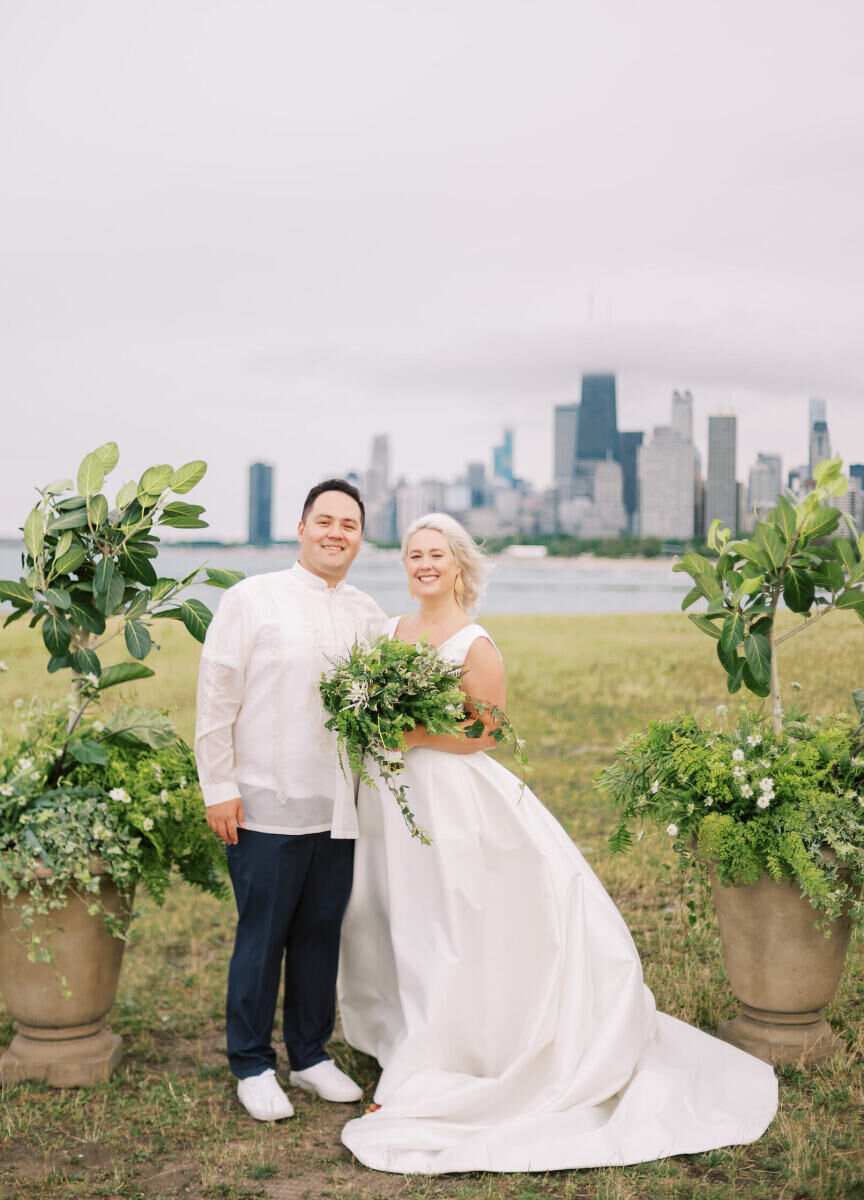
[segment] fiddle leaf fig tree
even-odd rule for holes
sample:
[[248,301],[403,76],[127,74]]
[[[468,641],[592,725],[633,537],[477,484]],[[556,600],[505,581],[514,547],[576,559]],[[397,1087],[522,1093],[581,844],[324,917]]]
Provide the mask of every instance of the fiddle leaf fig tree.
[[[23,575],[16,581],[0,581],[0,600],[12,606],[4,626],[29,615],[31,627],[39,625],[48,655],[47,671],[71,671],[73,684],[66,738],[45,781],[52,788],[77,763],[105,762],[105,748],[73,737],[85,711],[108,688],[155,674],[144,662],[154,647],[150,629],[155,619],[179,620],[195,639],[202,642],[213,613],[202,601],[182,595],[196,581],[226,589],[243,576],[238,572],[219,570],[198,568],[180,580],[158,576],[153,564],[158,552],[160,527],[204,529],[203,507],[180,500],[205,476],[206,463],[194,460],[176,469],[166,463],[148,468],[137,481],[124,482],[110,502],[105,481],[120,460],[117,444],[111,441],[84,456],[75,479],[58,479],[37,490],[40,499],[24,521]],[[129,658],[103,667],[101,656],[104,646],[121,638]],[[162,734],[148,726],[137,734],[142,745],[162,745]],[[108,741],[114,732],[109,722],[103,738]]]
[[[716,641],[716,653],[727,675],[728,690],[733,694],[743,686],[759,697],[770,697],[773,732],[779,736],[783,725],[777,650],[781,643],[809,628],[835,609],[852,609],[864,622],[864,540],[847,514],[830,505],[830,499],[844,495],[848,486],[839,456],[816,466],[814,490],[802,498],[779,496],[777,505],[758,521],[750,539],[734,539],[718,519],[713,521],[708,533],[708,544],[718,555],[716,562],[694,553],[685,555],[673,569],[690,575],[694,585],[681,602],[684,611],[700,599],[708,600],[706,611],[688,614],[691,622]],[[779,635],[776,631],[776,614],[782,600],[786,608],[803,617],[803,621]],[[846,519],[850,537],[834,536],[842,517]]]

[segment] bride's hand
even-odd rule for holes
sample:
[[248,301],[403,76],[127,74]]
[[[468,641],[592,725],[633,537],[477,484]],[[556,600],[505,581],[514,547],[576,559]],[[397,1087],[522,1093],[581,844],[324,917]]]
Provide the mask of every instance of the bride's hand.
[[408,749],[415,747],[421,744],[425,741],[426,737],[425,727],[422,725],[417,725],[414,729],[405,731],[403,735],[404,747]]

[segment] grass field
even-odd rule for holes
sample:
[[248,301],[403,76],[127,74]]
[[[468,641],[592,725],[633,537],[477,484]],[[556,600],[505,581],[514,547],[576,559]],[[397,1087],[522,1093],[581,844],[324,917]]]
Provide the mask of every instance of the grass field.
[[[125,1062],[109,1083],[90,1090],[57,1092],[29,1084],[6,1090],[0,1105],[0,1197],[64,1198],[100,1197],[270,1197],[274,1200],[395,1197],[458,1200],[530,1200],[546,1196],[605,1200],[728,1200],[864,1200],[864,956],[860,939],[854,946],[829,1017],[847,1052],[815,1068],[782,1070],[780,1114],[758,1144],[631,1167],[540,1175],[409,1177],[375,1174],[354,1163],[339,1141],[340,1124],[358,1107],[327,1105],[304,1093],[294,1096],[297,1118],[273,1127],[254,1123],[239,1108],[225,1063],[222,1012],[232,929],[232,908],[177,885],[162,910],[144,902],[133,928],[110,1026],[125,1037]],[[713,924],[691,932],[684,921],[667,837],[652,833],[627,857],[610,859],[605,846],[614,815],[592,787],[592,779],[632,727],[682,707],[707,720],[728,697],[712,644],[678,615],[490,618],[487,623],[508,665],[508,709],[528,743],[532,787],[583,848],[628,922],[644,961],[645,975],[661,1009],[710,1031],[735,1010]],[[781,679],[805,682],[804,701],[814,713],[848,708],[851,688],[862,685],[864,631],[855,617],[838,616],[782,647]],[[173,625],[165,629],[157,676],[133,690],[140,703],[171,707],[182,733],[191,735],[197,646]],[[60,681],[44,674],[42,644],[16,627],[0,636],[0,655],[10,670],[0,675],[0,711],[8,722],[14,697],[63,690]],[[372,1094],[377,1065],[340,1042],[337,1029],[331,1052]],[[0,1009],[0,1043],[9,1042],[12,1023]]]

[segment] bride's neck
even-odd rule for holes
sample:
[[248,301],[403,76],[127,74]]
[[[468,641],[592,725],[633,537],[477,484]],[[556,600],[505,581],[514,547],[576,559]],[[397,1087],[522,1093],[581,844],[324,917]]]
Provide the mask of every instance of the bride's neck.
[[449,597],[423,599],[420,603],[418,615],[424,625],[433,626],[440,626],[447,622],[453,621],[464,615],[463,611],[455,600]]

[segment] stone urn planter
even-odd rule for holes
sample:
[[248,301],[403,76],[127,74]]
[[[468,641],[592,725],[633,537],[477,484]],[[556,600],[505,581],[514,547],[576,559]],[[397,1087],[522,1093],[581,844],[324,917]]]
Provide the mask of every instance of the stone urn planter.
[[[15,1036],[0,1062],[0,1079],[5,1087],[24,1080],[39,1080],[55,1087],[86,1087],[107,1080],[121,1060],[121,1038],[106,1028],[103,1020],[115,1000],[125,941],[108,933],[103,914],[89,915],[86,901],[69,891],[66,907],[46,916],[38,916],[32,930],[43,932],[56,957],[53,964],[29,962],[26,932],[21,930],[18,900],[0,899],[0,988],[6,1008],[15,1020]],[[110,879],[102,874],[100,900],[103,909],[123,922],[129,919],[129,903]],[[70,995],[64,998],[59,978],[65,977]],[[20,900],[25,900],[28,893],[19,893]]]
[[737,1017],[719,1024],[717,1036],[763,1060],[777,1065],[818,1062],[844,1046],[825,1020],[825,1010],[837,989],[849,944],[852,923],[843,916],[832,922],[830,938],[816,924],[816,913],[801,889],[785,880],[776,882],[766,874],[753,885],[722,886],[710,869],[712,892],[730,984],[742,1007]]

